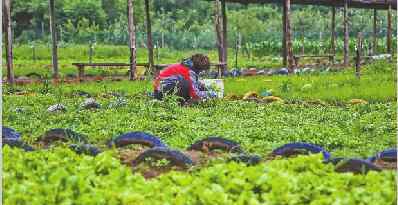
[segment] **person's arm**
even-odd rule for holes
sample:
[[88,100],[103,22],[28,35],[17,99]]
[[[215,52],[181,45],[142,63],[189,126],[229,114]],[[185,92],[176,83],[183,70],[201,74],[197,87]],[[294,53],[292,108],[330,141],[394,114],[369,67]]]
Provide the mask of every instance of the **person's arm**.
[[204,99],[209,98],[213,98],[217,97],[217,93],[214,91],[207,89],[208,88],[204,89],[201,88],[205,87],[199,80],[199,78],[197,74],[193,71],[190,71],[190,77],[193,93],[199,98]]

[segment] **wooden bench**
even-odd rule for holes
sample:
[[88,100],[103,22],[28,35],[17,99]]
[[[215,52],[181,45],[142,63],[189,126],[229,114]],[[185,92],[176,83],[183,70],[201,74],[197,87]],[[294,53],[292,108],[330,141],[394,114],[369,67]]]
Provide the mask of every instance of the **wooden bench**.
[[328,58],[330,62],[333,62],[334,58],[334,55],[328,54],[324,54],[326,55],[294,55],[293,57],[295,62],[295,66],[298,67],[300,59],[303,58]]
[[[131,65],[128,63],[72,63],[73,66],[77,66],[76,67],[78,70],[78,78],[80,79],[84,79],[85,73],[85,67],[126,67]],[[138,63],[135,65],[140,66],[149,67],[149,64],[147,63]]]

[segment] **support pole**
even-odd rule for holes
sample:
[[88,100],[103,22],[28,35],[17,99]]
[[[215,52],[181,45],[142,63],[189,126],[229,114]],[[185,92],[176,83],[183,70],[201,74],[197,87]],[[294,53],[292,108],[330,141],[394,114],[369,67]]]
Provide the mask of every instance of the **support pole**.
[[[215,3],[215,27],[217,39],[217,43],[218,53],[219,62],[223,62],[224,58],[222,57],[224,56],[223,51],[223,47],[224,49],[223,43],[222,26],[220,11],[221,4],[219,0],[216,0]],[[222,68],[218,70],[219,74],[218,72],[219,77],[221,77],[222,73]]]
[[49,4],[50,20],[50,27],[52,42],[52,75],[53,79],[57,80],[59,78],[58,63],[57,44],[57,34],[56,27],[54,10],[55,10],[54,0],[49,0]]
[[377,53],[377,11],[378,10],[374,9],[373,14],[373,42],[372,55],[376,55]]
[[301,32],[302,41],[301,44],[301,55],[304,55],[305,53],[305,34],[304,23],[302,19],[300,19],[299,22],[300,22]]
[[222,67],[222,73],[225,73],[223,72],[229,68],[227,68],[228,50],[227,33],[227,21],[226,8],[226,4],[225,0],[221,0],[221,4],[222,20],[222,31],[223,39],[222,37],[223,43],[223,60],[222,62],[226,64],[223,66]]
[[134,6],[134,0],[128,0],[128,26],[129,40],[130,60],[130,67],[129,80],[134,80],[134,76],[136,68],[136,44],[135,31],[134,18],[134,14],[133,16],[134,9],[133,4]]
[[391,3],[390,1],[386,1],[388,2],[387,20],[387,53],[391,54],[392,56],[392,16],[391,7]]
[[283,6],[282,25],[282,31],[283,35],[282,44],[282,52],[283,62],[283,66],[287,66],[287,57],[286,40],[286,9],[286,4],[284,1]]
[[348,0],[344,0],[344,35],[344,52],[343,50],[344,56],[344,65],[346,68],[349,64],[349,41],[348,20],[348,14],[347,16],[348,10]]
[[7,66],[7,79],[8,83],[12,86],[14,83],[13,59],[12,33],[11,20],[11,0],[3,0],[3,20],[4,18],[3,26],[5,37],[6,60]]
[[356,55],[355,62],[356,60],[355,69],[355,74],[358,79],[360,79],[361,71],[361,54],[363,45],[362,44],[362,34],[360,31],[358,34],[357,40],[356,51]]
[[240,34],[238,31],[235,43],[235,69],[239,68],[238,67],[238,56],[240,45],[240,41],[239,43],[240,39]]
[[285,27],[286,45],[287,58],[288,66],[288,71],[289,73],[293,73],[294,69],[294,63],[292,47],[291,35],[290,20],[290,0],[285,0],[284,3],[284,7],[285,23],[286,23]]
[[153,45],[152,38],[151,25],[151,21],[149,5],[149,0],[145,0],[145,5],[146,21],[147,39],[148,58],[149,68],[150,72],[153,73],[154,73],[153,67],[154,63],[154,58]]
[[332,61],[331,63],[333,64],[335,58],[336,52],[336,47],[335,43],[336,35],[336,28],[335,30],[336,24],[335,20],[336,12],[336,7],[333,7],[332,10],[331,28],[331,49],[330,54],[332,55],[331,60]]

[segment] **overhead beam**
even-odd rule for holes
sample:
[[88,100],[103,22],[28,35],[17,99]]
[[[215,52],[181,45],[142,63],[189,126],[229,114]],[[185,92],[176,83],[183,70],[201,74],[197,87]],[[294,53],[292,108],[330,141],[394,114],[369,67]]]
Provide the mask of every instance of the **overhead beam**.
[[151,25],[151,21],[149,5],[149,0],[145,0],[145,4],[146,22],[147,40],[148,58],[148,60],[150,72],[154,73],[154,69],[153,71],[154,65],[154,57],[152,36]]
[[129,71],[130,69],[129,76],[129,80],[134,80],[134,76],[136,68],[136,39],[135,32],[134,13],[134,0],[128,0],[128,26],[129,40],[130,60],[130,66]]
[[57,45],[57,36],[55,14],[55,5],[54,0],[49,0],[49,4],[50,22],[50,26],[52,45],[52,78],[57,80],[58,78],[59,80],[58,60]]
[[10,85],[14,85],[14,81],[13,60],[13,47],[12,43],[13,43],[11,19],[11,0],[4,0],[2,1],[3,7],[3,27],[5,35],[5,39],[4,37],[5,43],[6,56],[7,70],[7,80]]
[[[376,9],[384,9],[384,10],[388,9],[388,4],[385,3],[385,0],[349,0],[348,4],[350,8]],[[291,4],[306,5],[326,6],[335,7],[344,7],[344,1],[334,0],[291,0]],[[282,2],[279,0],[225,0],[228,2],[246,4],[279,4]],[[396,1],[392,1],[392,9],[396,10],[397,9],[397,5]],[[213,0],[209,0],[207,1],[211,1]]]
[[344,0],[344,11],[343,9],[344,15],[344,50],[343,49],[344,56],[344,65],[346,68],[349,64],[349,41],[348,18],[348,0]]

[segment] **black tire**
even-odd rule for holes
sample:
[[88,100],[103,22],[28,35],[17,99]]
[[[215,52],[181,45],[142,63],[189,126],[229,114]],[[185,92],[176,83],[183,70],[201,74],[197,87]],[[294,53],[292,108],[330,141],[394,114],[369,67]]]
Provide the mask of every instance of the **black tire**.
[[136,132],[129,132],[121,135],[113,139],[108,142],[108,147],[114,147],[112,146],[118,147],[122,147],[133,144],[138,144],[150,147],[168,147],[165,143],[164,144],[160,138],[145,132],[138,131]]
[[356,174],[365,174],[370,171],[382,171],[380,170],[382,169],[366,160],[358,159],[342,159],[344,160],[340,160],[336,165],[335,170],[337,172],[343,173],[350,172]]
[[279,147],[278,148],[273,150],[272,155],[277,156],[289,157],[293,155],[297,155],[302,154],[306,155],[310,153],[319,153],[321,152],[323,154],[324,160],[329,160],[331,156],[331,154],[323,149],[322,147],[312,144],[306,143],[297,142],[299,143],[289,143]]
[[42,143],[46,146],[51,144],[54,142],[59,141],[66,142],[70,141],[79,144],[88,142],[86,137],[83,135],[75,132],[69,129],[58,128],[52,129],[51,129],[45,132],[42,137],[37,140]]
[[250,155],[242,154],[240,155],[234,156],[229,159],[228,161],[232,161],[240,163],[244,163],[249,166],[251,166],[259,164],[261,161],[261,157],[257,155]]
[[207,137],[209,138],[202,139],[197,141],[187,148],[187,150],[192,150],[206,152],[218,149],[229,152],[242,153],[243,151],[240,146],[237,142],[219,137]]
[[2,147],[5,147],[3,146],[7,145],[13,148],[19,148],[24,150],[25,151],[34,151],[34,148],[29,145],[24,143],[23,141],[18,140],[6,139],[8,138],[4,139],[3,139],[2,143]]
[[188,167],[193,165],[193,162],[191,158],[181,152],[177,150],[174,150],[163,147],[157,147],[146,150],[135,158],[130,164],[134,167],[145,161],[146,159],[151,158],[157,160],[165,159],[169,161],[171,165],[180,167],[184,168],[188,168]]
[[88,144],[73,144],[69,145],[69,148],[78,154],[84,154],[92,156],[95,156],[101,153],[102,151],[96,147],[92,145]]
[[380,160],[387,162],[396,162],[397,160],[397,149],[395,148],[391,148],[378,153],[376,155],[369,158],[368,157],[368,161],[373,162],[374,162],[379,159]]
[[8,127],[2,127],[2,137],[3,141],[4,139],[19,140],[20,140],[21,136],[22,135],[13,129]]

